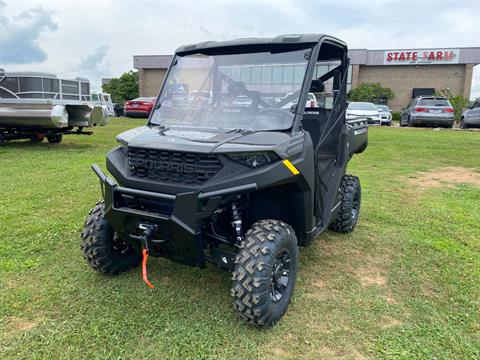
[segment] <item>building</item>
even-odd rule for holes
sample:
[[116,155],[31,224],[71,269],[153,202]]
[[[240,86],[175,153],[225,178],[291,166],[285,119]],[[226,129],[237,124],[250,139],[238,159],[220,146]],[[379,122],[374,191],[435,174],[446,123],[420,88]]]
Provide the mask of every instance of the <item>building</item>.
[[[351,62],[347,86],[349,90],[364,82],[379,82],[382,86],[391,88],[395,94],[395,98],[387,103],[395,112],[407,105],[415,91],[427,91],[449,89],[455,95],[462,95],[469,98],[472,84],[473,67],[480,63],[480,47],[463,48],[407,49],[374,50],[360,49],[349,49],[349,55]],[[172,59],[171,55],[143,55],[134,57],[134,66],[139,72],[139,96],[156,96],[162,83],[169,65]],[[288,84],[287,75],[290,76],[291,71],[285,65],[282,71],[269,70],[272,74],[272,83]],[[280,75],[274,77],[275,73]]]

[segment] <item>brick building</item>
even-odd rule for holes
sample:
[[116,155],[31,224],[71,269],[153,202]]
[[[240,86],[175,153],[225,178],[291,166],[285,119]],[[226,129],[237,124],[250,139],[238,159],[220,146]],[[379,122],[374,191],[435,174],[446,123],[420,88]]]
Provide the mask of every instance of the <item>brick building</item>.
[[[394,111],[398,111],[410,101],[414,89],[450,89],[454,95],[462,95],[469,98],[472,84],[473,67],[480,62],[480,47],[470,47],[466,48],[420,49],[399,50],[397,49],[385,50],[350,49],[349,54],[351,61],[348,83],[348,90],[363,82],[378,82],[383,86],[391,88],[395,94],[395,98],[388,104]],[[133,58],[134,66],[139,72],[139,96],[157,96],[169,65],[172,59],[172,55],[140,55]],[[282,83],[282,79],[271,79],[275,81]]]

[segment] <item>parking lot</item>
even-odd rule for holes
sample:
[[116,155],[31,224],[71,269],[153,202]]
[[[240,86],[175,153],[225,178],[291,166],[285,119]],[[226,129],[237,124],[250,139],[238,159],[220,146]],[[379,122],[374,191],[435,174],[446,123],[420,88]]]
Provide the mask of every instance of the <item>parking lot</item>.
[[138,268],[112,279],[90,271],[82,257],[79,234],[88,210],[101,197],[97,179],[89,169],[92,163],[104,164],[106,152],[114,146],[116,134],[142,124],[144,120],[118,118],[88,137],[70,135],[60,144],[37,144],[20,141],[0,145],[1,172],[0,233],[0,358],[158,358],[160,353],[165,358],[354,358],[385,357],[416,358],[480,358],[480,314],[478,310],[480,295],[480,161],[480,134],[476,131],[440,130],[414,128],[370,127],[369,146],[365,153],[354,157],[348,170],[362,178],[363,202],[357,230],[348,236],[327,232],[319,237],[311,249],[300,250],[300,271],[295,294],[290,309],[280,323],[272,329],[260,331],[239,321],[231,305],[229,274],[210,265],[204,270],[186,267],[161,259],[153,259],[149,265],[150,279],[157,286],[153,290],[145,287]]

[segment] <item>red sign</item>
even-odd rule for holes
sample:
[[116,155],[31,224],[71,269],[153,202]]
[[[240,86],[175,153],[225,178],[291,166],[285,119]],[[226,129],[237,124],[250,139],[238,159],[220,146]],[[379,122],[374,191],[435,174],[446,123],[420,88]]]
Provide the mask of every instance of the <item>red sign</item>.
[[427,64],[435,64],[458,63],[459,59],[459,49],[443,49],[433,50],[393,50],[384,52],[384,65],[404,65]]

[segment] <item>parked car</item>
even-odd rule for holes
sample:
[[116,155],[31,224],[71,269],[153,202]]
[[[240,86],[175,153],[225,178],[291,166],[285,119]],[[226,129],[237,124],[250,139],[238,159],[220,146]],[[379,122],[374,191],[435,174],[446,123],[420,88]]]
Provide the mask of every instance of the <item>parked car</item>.
[[154,97],[140,97],[126,102],[124,108],[124,112],[125,116],[130,117],[149,117],[151,111],[155,104],[156,98]]
[[382,125],[391,126],[392,122],[392,118],[391,109],[386,105],[376,105],[378,109],[380,112],[381,119],[380,120],[380,125]]
[[368,102],[350,102],[346,111],[346,116],[347,120],[352,120],[358,118],[366,118],[368,123],[374,125],[381,125],[381,117],[380,112],[376,105],[372,103]]
[[466,110],[462,113],[461,118],[460,128],[465,129],[469,128],[470,127],[480,127],[480,98],[479,98],[469,105]]
[[424,126],[438,126],[452,128],[454,123],[454,109],[448,99],[444,97],[428,96],[421,96],[412,100],[402,111],[400,119],[400,126],[415,126],[419,125]]

